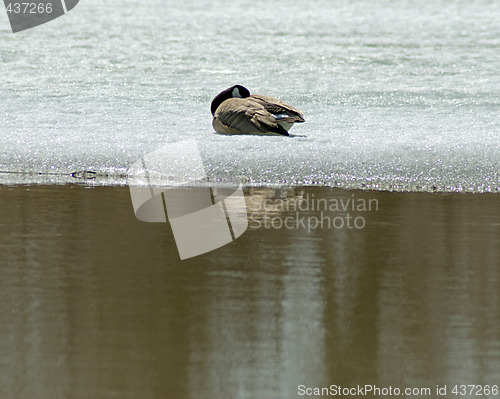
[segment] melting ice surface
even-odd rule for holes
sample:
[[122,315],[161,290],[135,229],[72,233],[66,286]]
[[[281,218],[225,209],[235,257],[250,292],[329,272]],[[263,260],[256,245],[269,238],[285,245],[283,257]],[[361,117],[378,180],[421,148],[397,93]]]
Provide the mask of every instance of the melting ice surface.
[[[207,174],[214,181],[245,181],[247,185],[324,185],[337,187],[408,191],[436,191],[500,192],[500,3],[488,1],[433,1],[431,5],[416,1],[380,1],[376,7],[370,1],[299,1],[286,6],[286,12],[276,15],[271,1],[244,2],[195,1],[172,5],[160,1],[144,2],[113,0],[104,3],[88,0],[65,17],[17,35],[10,33],[6,17],[0,27],[0,87],[2,95],[0,119],[0,183],[40,182],[57,183],[85,181],[100,184],[127,184],[127,170],[137,159],[171,142],[196,138]],[[304,111],[307,122],[291,129],[293,137],[223,136],[214,133],[211,126],[210,102],[218,92],[234,84],[243,84],[256,93],[276,96]]]

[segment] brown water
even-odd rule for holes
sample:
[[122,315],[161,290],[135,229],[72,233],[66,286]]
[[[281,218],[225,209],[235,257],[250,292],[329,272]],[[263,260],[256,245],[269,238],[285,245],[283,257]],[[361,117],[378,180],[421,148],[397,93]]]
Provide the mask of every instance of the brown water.
[[[449,398],[454,384],[500,384],[500,199],[499,195],[419,194],[338,191],[330,189],[252,190],[250,229],[233,243],[205,255],[180,262],[169,224],[138,222],[133,213],[128,187],[89,188],[69,186],[0,186],[0,398],[292,398],[299,397],[298,386],[319,387],[375,384],[379,387],[431,387],[447,385]],[[287,216],[296,217],[296,211],[282,204],[309,198],[377,200],[378,209],[352,212],[365,220],[364,228],[265,229],[264,222],[274,220],[275,226]],[[319,210],[299,210],[300,217],[320,217]],[[267,199],[266,210],[259,205]]]

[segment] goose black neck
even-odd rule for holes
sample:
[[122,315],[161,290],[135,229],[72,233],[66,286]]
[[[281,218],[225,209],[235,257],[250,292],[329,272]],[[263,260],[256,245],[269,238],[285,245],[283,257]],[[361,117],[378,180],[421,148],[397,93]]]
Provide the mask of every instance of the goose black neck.
[[244,98],[250,96],[250,91],[243,86],[239,85],[235,85],[218,94],[214,99],[211,104],[211,112],[213,116],[219,105],[224,101],[231,98],[235,97],[234,92],[236,88],[237,92],[237,97]]
[[216,96],[213,100],[211,104],[211,111],[212,115],[215,115],[215,112],[221,103],[230,98],[232,98],[232,94],[230,90],[228,89],[229,90],[225,90]]

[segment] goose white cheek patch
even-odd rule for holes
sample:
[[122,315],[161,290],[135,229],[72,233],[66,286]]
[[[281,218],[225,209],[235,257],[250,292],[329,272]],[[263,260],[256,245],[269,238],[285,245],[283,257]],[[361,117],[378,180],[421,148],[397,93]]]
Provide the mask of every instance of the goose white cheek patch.
[[4,0],[5,6],[13,34],[14,33],[18,32],[38,26],[55,19],[63,15],[72,9],[78,4],[79,0]]
[[[196,140],[186,140],[165,146],[139,159],[128,170],[130,192],[135,215],[139,220],[147,222],[170,222],[180,257],[184,259],[196,256],[224,246],[244,233],[248,227],[248,221],[245,199],[241,184],[235,189],[212,189],[208,186],[194,187],[196,182],[207,178]],[[214,195],[219,199],[216,203],[213,199]]]
[[242,96],[241,96],[239,91],[238,88],[234,88],[232,92],[232,97],[235,98],[242,98]]

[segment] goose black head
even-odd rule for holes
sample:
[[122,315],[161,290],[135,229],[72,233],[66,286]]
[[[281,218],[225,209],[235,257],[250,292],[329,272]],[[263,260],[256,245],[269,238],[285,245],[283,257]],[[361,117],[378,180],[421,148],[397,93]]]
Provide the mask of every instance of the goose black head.
[[213,116],[219,105],[224,101],[231,98],[245,98],[250,96],[250,91],[243,86],[239,85],[235,85],[218,94],[213,100],[211,104],[211,112]]

